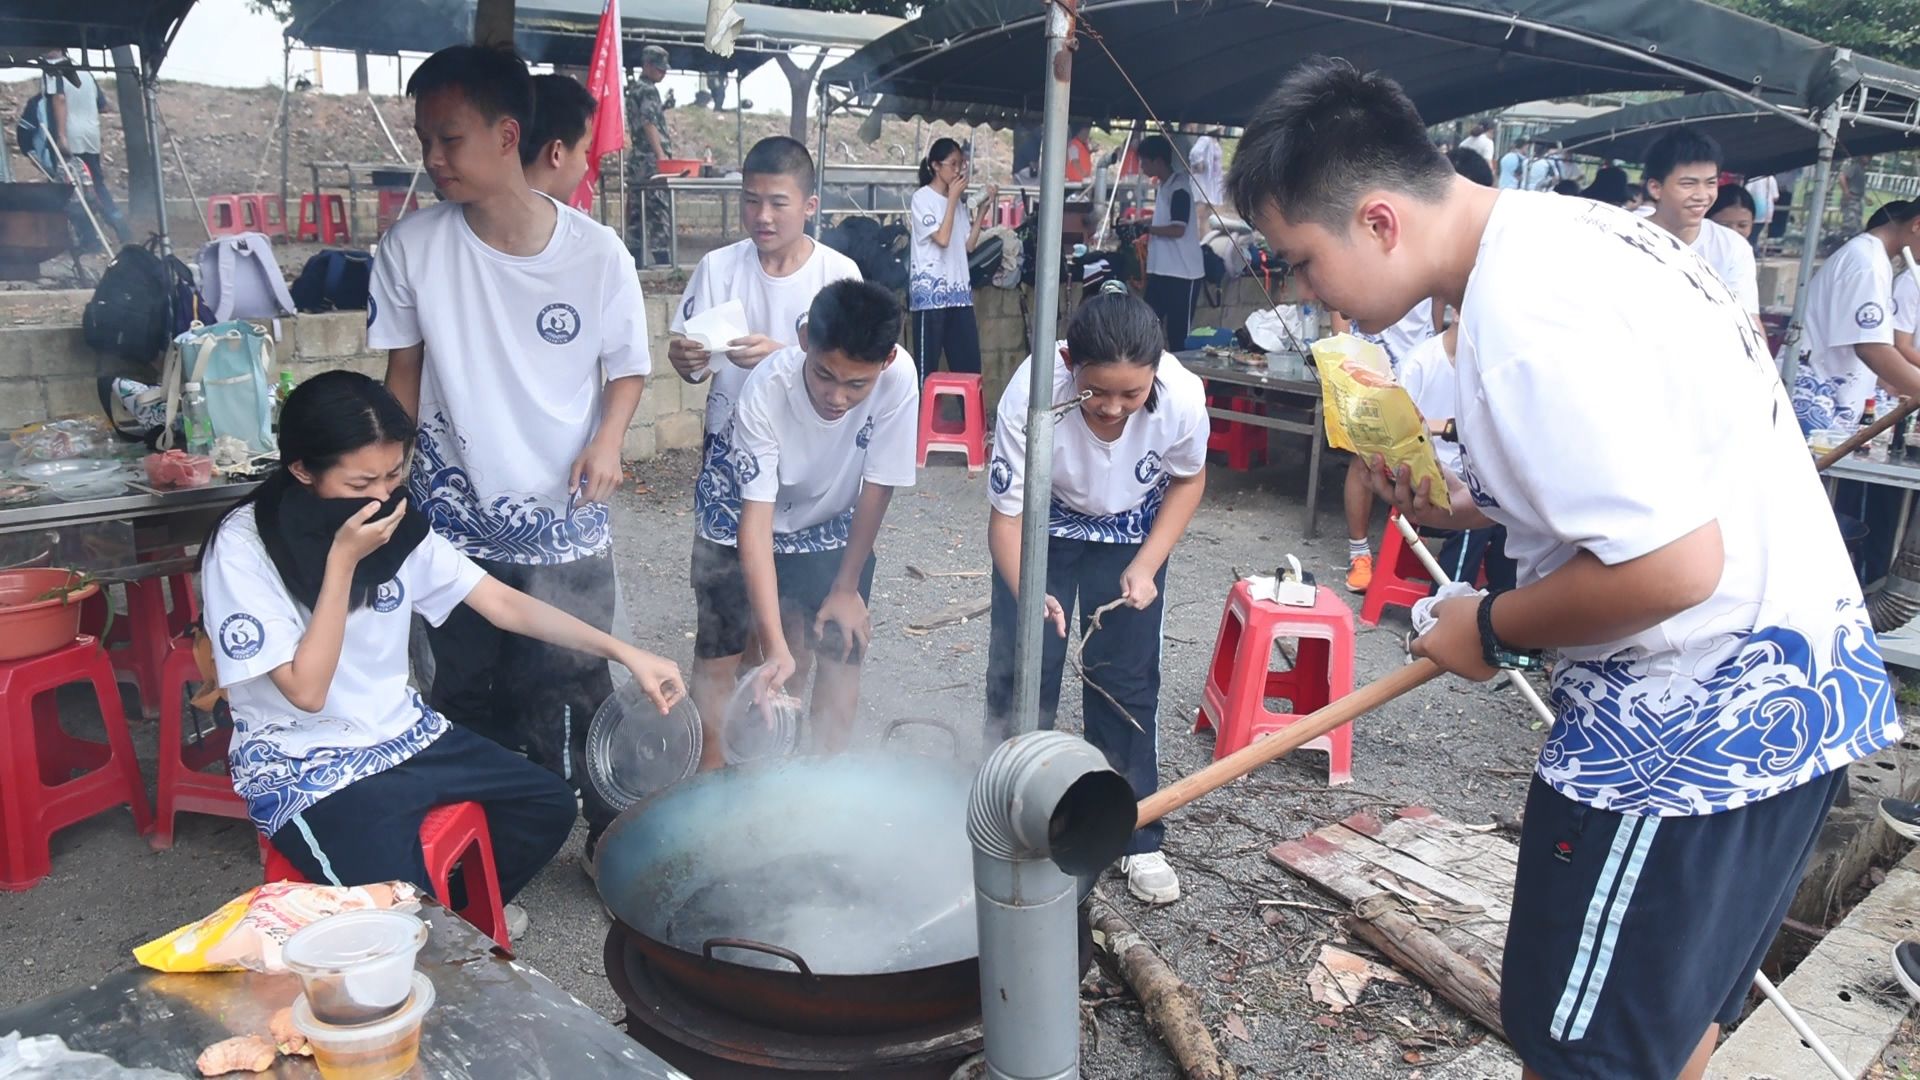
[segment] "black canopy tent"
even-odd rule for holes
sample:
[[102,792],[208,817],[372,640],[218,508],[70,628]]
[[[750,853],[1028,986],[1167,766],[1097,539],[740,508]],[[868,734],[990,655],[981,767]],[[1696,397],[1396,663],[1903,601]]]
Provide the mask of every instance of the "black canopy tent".
[[[731,57],[721,58],[703,47],[707,0],[627,0],[622,7],[622,40],[626,67],[639,67],[641,48],[653,44],[667,48],[674,70],[746,73],[795,46],[860,46],[900,26],[903,20],[875,15],[802,11],[745,2],[733,6],[744,22]],[[293,0],[293,18],[286,34],[308,46],[389,54],[404,52],[428,53],[470,40],[475,0]],[[598,0],[520,0],[515,11],[515,46],[531,62],[571,66],[588,65],[603,4]]]
[[[887,106],[906,112],[971,104],[1044,115],[1038,259],[1043,266],[1056,265],[1067,116],[1103,121],[1145,119],[1242,125],[1288,66],[1317,53],[1393,75],[1431,123],[1531,100],[1625,90],[1714,90],[1749,99],[1820,138],[1814,198],[1824,197],[1838,120],[1832,103],[1864,82],[1849,53],[1700,0],[1080,0],[948,0],[829,70],[823,79],[845,95],[889,94]],[[1034,365],[1016,676],[1016,708],[1023,731],[1037,721],[1045,553],[1044,512],[1050,462],[1042,365]],[[1053,274],[1038,274],[1033,311],[1055,311]],[[1042,354],[1056,328],[1036,317],[1031,352]],[[1886,86],[1879,92],[1913,100],[1900,86]],[[1801,298],[1811,263],[1803,258]]]
[[[1817,163],[1818,148],[1808,129],[1812,120],[1798,104],[1781,95],[1769,95],[1767,106],[1744,97],[1716,91],[1687,95],[1621,108],[1542,133],[1571,152],[1638,163],[1644,161],[1647,148],[1664,133],[1682,124],[1712,137],[1721,145],[1726,169],[1745,175],[1770,174]],[[1920,148],[1920,126],[1916,121],[1913,87],[1920,87],[1920,73],[1862,58],[1857,63],[1863,75],[1862,83],[1835,103],[1841,124],[1834,151],[1836,157],[1864,156]]]
[[[138,48],[138,74],[144,106],[140,136],[145,148],[144,158],[150,165],[158,235],[163,251],[171,251],[164,197],[155,86],[161,64],[194,0],[8,0],[0,6],[0,53],[23,54],[58,48],[86,51],[114,50],[124,60],[126,47]],[[129,151],[130,164],[142,158]],[[129,131],[129,147],[135,141]]]

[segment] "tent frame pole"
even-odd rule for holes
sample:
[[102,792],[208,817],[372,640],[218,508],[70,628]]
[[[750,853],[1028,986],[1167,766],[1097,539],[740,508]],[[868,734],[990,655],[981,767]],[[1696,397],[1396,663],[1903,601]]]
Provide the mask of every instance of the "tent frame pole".
[[1810,282],[1815,268],[1841,118],[1839,109],[1831,107],[1819,114],[1818,158],[1807,204],[1808,222],[1800,258],[1791,318],[1777,361],[1783,382],[1791,389],[1796,378],[1799,359],[1799,341],[1803,334]]
[[1014,732],[1036,731],[1041,721],[1040,703],[1046,624],[1044,605],[1047,592],[1053,436],[1053,374],[1058,328],[1068,119],[1077,0],[1049,0],[1047,7],[1047,60],[1036,230],[1036,257],[1030,345],[1028,400],[1015,663]]
[[173,252],[169,228],[161,151],[161,139],[157,95],[159,56],[148,56],[148,51],[143,47],[141,59],[141,82],[147,113],[147,135],[150,143],[155,202],[158,209],[156,223],[157,235],[163,256],[171,256]]
[[826,83],[822,80],[819,84],[819,110],[820,116],[818,140],[818,154],[816,160],[816,197],[819,201],[813,222],[813,235],[817,238],[823,234],[825,227],[825,189],[826,183],[829,125],[832,106],[832,98]]

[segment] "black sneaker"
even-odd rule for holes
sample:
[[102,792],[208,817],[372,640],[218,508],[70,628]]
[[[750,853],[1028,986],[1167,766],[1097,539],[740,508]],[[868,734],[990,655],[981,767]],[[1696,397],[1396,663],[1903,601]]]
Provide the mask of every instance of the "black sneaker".
[[1883,798],[1879,805],[1879,813],[1882,820],[1895,832],[1908,840],[1920,842],[1920,803],[1891,798]]
[[1892,955],[1894,973],[1910,997],[1920,1003],[1920,942],[1912,941],[1904,941],[1894,947]]

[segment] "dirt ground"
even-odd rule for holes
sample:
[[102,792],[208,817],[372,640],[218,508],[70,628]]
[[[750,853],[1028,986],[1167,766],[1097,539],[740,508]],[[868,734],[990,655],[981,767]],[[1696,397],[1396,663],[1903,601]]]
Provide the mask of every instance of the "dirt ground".
[[[1517,813],[1538,734],[1516,696],[1443,680],[1416,691],[1355,725],[1353,784],[1328,789],[1324,754],[1298,753],[1172,816],[1166,848],[1183,878],[1185,897],[1173,905],[1150,910],[1129,898],[1117,878],[1103,885],[1195,988],[1225,1053],[1252,1077],[1471,1077],[1514,1074],[1510,1058],[1469,1021],[1421,988],[1375,983],[1358,1006],[1334,1017],[1310,1001],[1304,982],[1321,943],[1341,940],[1328,900],[1265,860],[1267,847],[1349,815],[1423,803],[1466,823]],[[242,822],[185,815],[172,851],[152,853],[118,811],[75,826],[56,837],[52,876],[30,892],[0,895],[0,1009],[128,967],[130,947],[201,915],[259,880],[252,830]],[[861,728],[870,739],[889,718],[933,715],[978,730],[988,629],[982,619],[916,638],[904,633],[908,622],[987,593],[981,578],[913,579],[908,563],[930,572],[986,569],[983,478],[938,463],[921,473],[921,486],[897,496],[881,539],[874,602],[876,637],[866,681]],[[1190,773],[1211,761],[1212,736],[1189,733],[1227,588],[1237,573],[1273,568],[1291,551],[1324,581],[1335,581],[1345,565],[1336,473],[1329,469],[1319,540],[1302,540],[1304,464],[1283,454],[1273,465],[1246,474],[1214,470],[1205,505],[1171,561],[1161,722],[1162,782]],[[693,612],[687,583],[693,455],[678,453],[647,463],[617,500],[617,558],[637,641],[684,663],[690,660]],[[608,1018],[619,1015],[600,957],[605,917],[576,860],[584,828],[520,899],[533,919],[520,956]],[[1085,1074],[1095,1080],[1157,1080],[1178,1075],[1130,995],[1089,995]],[[1373,679],[1400,662],[1404,621],[1391,617],[1358,637],[1357,679]],[[1062,704],[1062,727],[1077,729],[1080,703],[1070,692]],[[152,724],[133,726],[150,777]]]

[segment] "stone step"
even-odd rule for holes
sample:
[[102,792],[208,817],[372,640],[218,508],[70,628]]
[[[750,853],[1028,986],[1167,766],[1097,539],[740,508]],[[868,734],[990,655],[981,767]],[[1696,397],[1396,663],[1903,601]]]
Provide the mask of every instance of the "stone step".
[[[1914,1005],[1892,974],[1890,953],[1897,942],[1920,937],[1920,850],[1915,850],[1894,866],[1885,879],[1834,928],[1778,988],[1853,1077],[1859,1077],[1878,1059]],[[1717,1050],[1707,1072],[1708,1080],[1803,1080],[1828,1076],[1827,1070],[1774,1006],[1762,1003]]]

